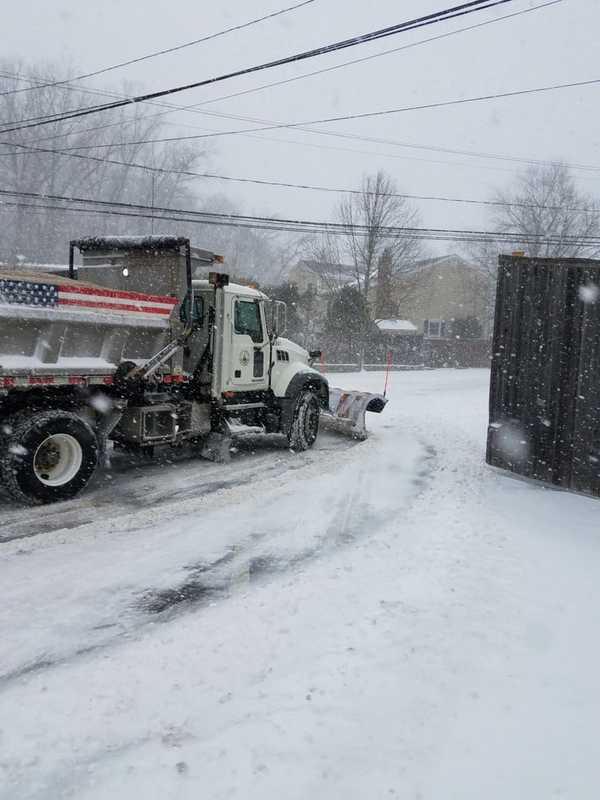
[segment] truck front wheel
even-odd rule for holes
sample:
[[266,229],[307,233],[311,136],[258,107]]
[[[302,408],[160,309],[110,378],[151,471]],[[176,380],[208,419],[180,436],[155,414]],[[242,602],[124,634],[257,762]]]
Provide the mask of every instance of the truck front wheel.
[[0,475],[4,486],[15,500],[29,504],[49,503],[72,498],[86,486],[96,469],[99,459],[99,444],[91,427],[75,414],[61,411],[42,411],[29,414],[21,414],[9,419],[4,427],[0,457]]
[[297,451],[303,451],[309,449],[315,442],[318,434],[320,409],[318,397],[311,390],[306,390],[299,393],[295,406],[288,436],[290,448]]

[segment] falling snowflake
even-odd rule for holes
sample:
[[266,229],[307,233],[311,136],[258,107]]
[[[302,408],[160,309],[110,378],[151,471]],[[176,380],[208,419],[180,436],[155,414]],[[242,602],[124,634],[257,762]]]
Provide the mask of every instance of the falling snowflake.
[[93,407],[98,413],[106,415],[111,411],[113,407],[113,403],[110,397],[103,394],[97,394],[89,399],[89,405]]
[[520,463],[527,460],[529,453],[529,443],[526,435],[520,426],[513,424],[505,424],[498,431],[496,438],[496,445],[499,451],[509,463]]
[[583,303],[588,304],[594,304],[597,300],[600,293],[600,288],[596,284],[592,283],[588,283],[588,284],[580,286],[578,292],[579,298]]

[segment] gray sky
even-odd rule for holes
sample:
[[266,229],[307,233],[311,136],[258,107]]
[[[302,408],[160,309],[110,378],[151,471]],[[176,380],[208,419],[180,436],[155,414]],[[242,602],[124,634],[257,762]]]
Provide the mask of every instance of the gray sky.
[[[565,0],[558,5],[294,83],[207,105],[202,109],[282,121],[300,121],[600,77],[596,54],[600,21],[600,4],[595,0]],[[184,42],[292,4],[294,0],[230,0],[226,3],[183,0],[105,0],[101,4],[77,0],[18,0],[3,15],[3,56],[26,61],[69,62],[75,74]],[[293,131],[279,131],[255,136],[220,137],[211,141],[208,167],[225,174],[354,188],[364,173],[383,168],[397,180],[401,190],[412,193],[487,198],[494,187],[510,181],[519,165],[500,161],[432,153],[389,144],[373,144]],[[393,140],[407,144],[437,146],[545,159],[559,159],[600,166],[598,129],[600,85],[538,95],[319,126],[325,130]],[[317,0],[312,4],[281,17],[213,41],[88,80],[86,86],[120,88],[124,79],[151,90],[200,79],[401,21],[451,5],[440,0],[371,0]],[[537,5],[541,0],[516,0],[501,7],[306,62],[176,95],[172,102],[190,104],[386,50]],[[307,191],[208,182],[198,186],[201,192],[223,191],[247,212],[270,212],[285,216],[331,219],[335,196]],[[486,211],[478,207],[419,201],[424,225],[439,227],[467,227],[487,225]],[[248,126],[195,113],[176,112],[168,116],[169,132],[190,134]],[[581,188],[600,196],[600,172],[577,171]]]

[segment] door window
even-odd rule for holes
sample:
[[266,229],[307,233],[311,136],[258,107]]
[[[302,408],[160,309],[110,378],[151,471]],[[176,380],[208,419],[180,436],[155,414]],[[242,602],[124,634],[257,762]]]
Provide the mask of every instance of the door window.
[[247,301],[236,301],[235,310],[235,333],[250,336],[253,342],[258,343],[262,343],[264,339],[259,304],[255,302]]

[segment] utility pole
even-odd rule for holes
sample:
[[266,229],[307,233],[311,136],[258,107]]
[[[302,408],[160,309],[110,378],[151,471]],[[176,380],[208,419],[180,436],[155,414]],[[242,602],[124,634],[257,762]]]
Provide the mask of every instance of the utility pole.
[[155,184],[156,180],[156,173],[151,171],[151,235],[154,235],[154,228],[155,220],[154,216],[155,200],[155,194],[156,188]]

